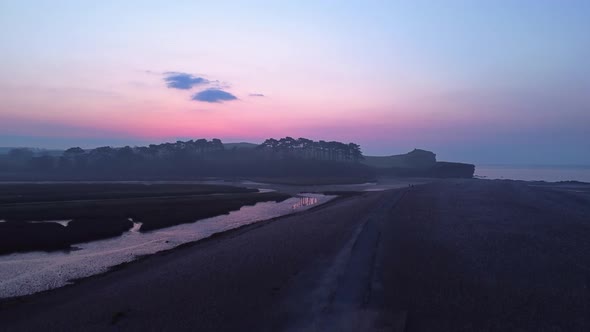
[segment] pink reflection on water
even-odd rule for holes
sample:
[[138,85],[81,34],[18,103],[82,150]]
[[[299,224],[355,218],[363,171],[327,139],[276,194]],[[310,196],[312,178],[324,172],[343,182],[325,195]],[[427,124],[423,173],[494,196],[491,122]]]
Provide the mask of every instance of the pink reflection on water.
[[292,205],[292,209],[296,209],[302,207],[313,205],[318,203],[318,198],[314,197],[300,197],[298,202]]

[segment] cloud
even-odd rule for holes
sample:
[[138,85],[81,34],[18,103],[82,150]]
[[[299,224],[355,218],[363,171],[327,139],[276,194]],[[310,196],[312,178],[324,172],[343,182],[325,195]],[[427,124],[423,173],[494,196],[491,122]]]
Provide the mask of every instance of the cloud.
[[[229,83],[224,82],[217,80],[210,80],[205,78],[192,75],[193,74],[178,72],[164,72],[164,80],[169,88],[185,90],[189,90],[196,86],[207,86],[206,89],[192,95],[191,100],[212,103],[220,103],[226,101],[238,100],[238,98],[234,95],[224,90],[231,88],[230,87]],[[253,94],[262,98],[263,94]]]
[[232,94],[222,90],[214,88],[210,88],[197,93],[192,96],[192,100],[212,103],[216,103],[226,101],[236,100],[238,98]]
[[164,79],[167,83],[168,88],[171,88],[185,90],[191,89],[194,86],[211,83],[209,80],[201,77],[196,77],[190,74],[185,73],[173,72],[163,73],[167,76]]
[[265,95],[260,93],[252,93],[250,94],[249,95],[249,96],[254,97],[265,97]]

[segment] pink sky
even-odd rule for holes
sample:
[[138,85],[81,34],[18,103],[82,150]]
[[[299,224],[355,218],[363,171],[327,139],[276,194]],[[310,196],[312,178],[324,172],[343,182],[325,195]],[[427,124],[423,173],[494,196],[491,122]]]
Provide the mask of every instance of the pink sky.
[[[0,83],[0,145],[54,147],[140,144],[180,139],[219,138],[225,141],[261,142],[264,138],[289,136],[360,143],[366,153],[383,155],[406,152],[416,147],[434,150],[443,158],[467,161],[590,163],[590,134],[586,127],[590,120],[590,67],[585,64],[590,56],[589,22],[583,14],[589,4],[573,1],[566,5],[532,1],[479,4],[457,0],[444,5],[394,2],[348,2],[337,5],[329,1],[286,3],[251,2],[247,7],[231,1],[215,3],[135,4],[106,1],[93,5],[68,1],[50,6],[27,1],[0,4],[0,42],[3,46]],[[209,82],[184,89],[166,86],[171,71]],[[211,87],[237,99],[217,102],[191,99]]]

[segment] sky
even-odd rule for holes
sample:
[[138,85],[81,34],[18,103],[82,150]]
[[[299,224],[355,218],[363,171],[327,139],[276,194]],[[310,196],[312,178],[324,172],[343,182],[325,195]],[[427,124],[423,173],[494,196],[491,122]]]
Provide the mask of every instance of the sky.
[[87,1],[0,0],[0,146],[25,146],[51,148],[139,145],[189,139],[219,138],[226,142],[261,142],[267,138],[288,136],[359,143],[366,155],[391,155],[421,148],[436,152],[439,160],[487,163],[544,164],[590,164],[590,1],[503,0],[459,1]]

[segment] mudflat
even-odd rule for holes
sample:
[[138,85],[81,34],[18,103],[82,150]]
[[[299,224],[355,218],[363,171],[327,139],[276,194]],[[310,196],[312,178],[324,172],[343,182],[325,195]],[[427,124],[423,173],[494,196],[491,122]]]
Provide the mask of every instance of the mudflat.
[[[258,193],[257,189],[217,185],[189,184],[96,183],[57,183],[35,184],[0,184],[0,233],[0,254],[22,251],[43,250],[48,251],[70,249],[73,244],[118,236],[127,231],[133,226],[133,221],[142,223],[140,230],[147,231],[162,228],[228,213],[239,209],[243,206],[265,201],[283,201],[291,196],[275,192]],[[43,222],[51,220],[68,221],[68,228],[57,223]]]
[[582,185],[574,189],[551,185],[541,186],[512,181],[466,180],[445,180],[413,187],[346,197],[302,213],[254,224],[196,243],[145,258],[105,274],[89,278],[68,287],[0,303],[0,321],[4,330],[147,330],[236,331],[509,331],[514,330],[585,331],[590,329],[590,188]]

